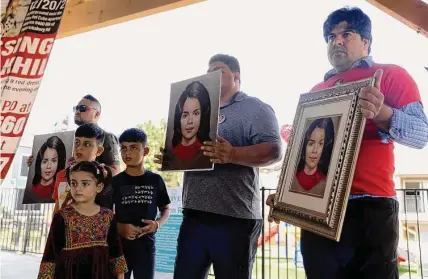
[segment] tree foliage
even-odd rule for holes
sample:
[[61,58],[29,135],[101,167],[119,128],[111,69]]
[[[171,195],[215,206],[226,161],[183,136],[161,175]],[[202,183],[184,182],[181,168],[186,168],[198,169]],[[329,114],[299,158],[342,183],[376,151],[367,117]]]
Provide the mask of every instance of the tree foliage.
[[150,150],[149,154],[145,157],[145,165],[146,169],[160,174],[163,178],[167,186],[178,186],[182,184],[183,172],[159,172],[160,166],[154,162],[154,155],[159,154],[159,149],[164,146],[165,141],[166,129],[167,124],[165,119],[162,119],[159,123],[155,124],[151,120],[137,126],[139,128],[145,131],[147,135],[147,145]]

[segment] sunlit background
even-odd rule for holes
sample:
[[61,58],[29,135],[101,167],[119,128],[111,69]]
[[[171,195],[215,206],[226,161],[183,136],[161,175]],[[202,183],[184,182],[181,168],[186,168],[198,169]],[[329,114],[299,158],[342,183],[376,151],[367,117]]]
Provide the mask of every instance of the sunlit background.
[[[330,69],[326,54],[326,46],[322,34],[322,24],[329,13],[345,5],[359,6],[371,17],[373,26],[373,39],[372,54],[376,62],[397,64],[408,70],[419,86],[423,100],[427,100],[428,88],[428,73],[424,67],[428,65],[428,40],[400,22],[363,0],[293,1],[270,0],[265,2],[240,0],[211,0],[205,2],[55,41],[54,48],[25,132],[22,144],[31,146],[33,135],[52,132],[54,123],[71,112],[72,107],[86,94],[93,94],[102,104],[101,127],[117,135],[125,129],[150,120],[156,122],[167,117],[170,83],[206,73],[208,59],[215,53],[224,53],[236,56],[241,63],[242,89],[248,94],[257,97],[271,105],[276,112],[280,124],[292,123],[299,94],[309,91],[314,85],[322,80],[324,73]],[[425,165],[420,151],[397,147],[397,172],[422,172]]]
[[[120,134],[123,130],[151,120],[155,123],[167,118],[171,83],[197,76],[206,72],[209,58],[216,53],[230,54],[238,58],[241,65],[242,89],[248,94],[259,98],[274,108],[280,125],[292,123],[299,95],[308,91],[316,84],[322,81],[324,75],[330,68],[326,53],[326,46],[322,34],[322,25],[329,13],[346,5],[361,7],[371,18],[373,26],[372,56],[377,63],[389,63],[401,65],[413,76],[419,87],[423,101],[428,102],[428,40],[400,22],[363,0],[288,1],[280,0],[252,1],[246,0],[209,0],[202,3],[62,39],[56,41],[12,169],[8,174],[0,199],[10,209],[13,228],[0,227],[0,243],[14,243],[5,250],[33,249],[41,253],[48,230],[48,206],[42,206],[42,210],[34,211],[41,205],[31,205],[32,212],[38,212],[41,225],[32,231],[26,230],[25,237],[17,218],[31,218],[18,215],[28,209],[20,203],[28,171],[25,162],[30,152],[34,135],[52,133],[55,124],[67,116],[72,117],[72,108],[85,94],[91,94],[100,100],[102,107],[100,126],[111,133]],[[400,212],[401,227],[400,234],[407,233],[407,240],[400,238],[399,249],[412,252],[413,262],[423,262],[428,275],[428,231],[428,189],[407,195],[402,190],[399,194],[401,209],[404,201],[413,215],[424,216],[423,223],[418,222]],[[266,270],[278,270],[278,277],[287,278],[304,278],[303,269],[290,268],[281,257],[283,266],[275,265],[282,253],[296,253],[298,235],[282,224],[274,242],[279,244],[270,250],[271,241],[266,256]],[[423,150],[416,150],[396,145],[396,174],[427,176],[428,147]],[[18,273],[28,275],[24,277],[13,275],[5,278],[34,278],[40,262],[39,258],[22,257],[14,254],[4,254],[4,270],[12,274]],[[261,176],[263,186],[276,189],[279,172],[265,169]],[[421,187],[428,188],[428,181],[421,183],[410,182],[407,188]],[[259,256],[253,272],[261,275],[261,261]],[[284,239],[290,233],[290,242],[285,246]],[[266,233],[272,228],[266,225]]]

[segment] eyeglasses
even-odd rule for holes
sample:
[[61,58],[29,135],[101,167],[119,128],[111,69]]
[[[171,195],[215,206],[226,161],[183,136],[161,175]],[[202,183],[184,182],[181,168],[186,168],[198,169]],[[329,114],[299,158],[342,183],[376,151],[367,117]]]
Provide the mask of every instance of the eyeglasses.
[[79,112],[85,112],[89,109],[98,110],[95,108],[89,107],[85,105],[78,105],[73,107],[73,111],[74,113]]

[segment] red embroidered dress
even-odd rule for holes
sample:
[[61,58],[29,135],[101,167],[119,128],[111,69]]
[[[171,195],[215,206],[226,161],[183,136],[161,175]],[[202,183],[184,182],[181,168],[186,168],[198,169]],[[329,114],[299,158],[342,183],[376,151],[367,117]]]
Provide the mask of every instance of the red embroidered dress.
[[86,216],[79,213],[72,206],[67,206],[56,213],[53,219],[41,264],[38,277],[40,279],[48,278],[63,279],[106,279],[115,278],[119,274],[124,274],[127,270],[127,266],[123,254],[119,236],[117,230],[117,224],[112,211],[106,208],[101,208],[99,213],[93,216]]

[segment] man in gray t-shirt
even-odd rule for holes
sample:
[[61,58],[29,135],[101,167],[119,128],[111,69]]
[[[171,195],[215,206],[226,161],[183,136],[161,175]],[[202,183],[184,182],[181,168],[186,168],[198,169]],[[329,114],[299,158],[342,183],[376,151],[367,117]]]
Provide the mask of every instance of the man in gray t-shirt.
[[216,279],[232,278],[237,279],[251,278],[252,267],[262,226],[260,193],[258,167],[271,164],[281,159],[281,143],[278,124],[273,109],[255,97],[251,97],[240,91],[240,67],[237,59],[228,55],[218,54],[210,59],[208,72],[222,70],[221,103],[217,142],[203,142],[202,151],[216,164],[213,171],[185,172],[183,190],[183,213],[184,217],[178,240],[177,255],[174,274],[174,279],[201,279],[206,278],[210,265],[213,264]]

